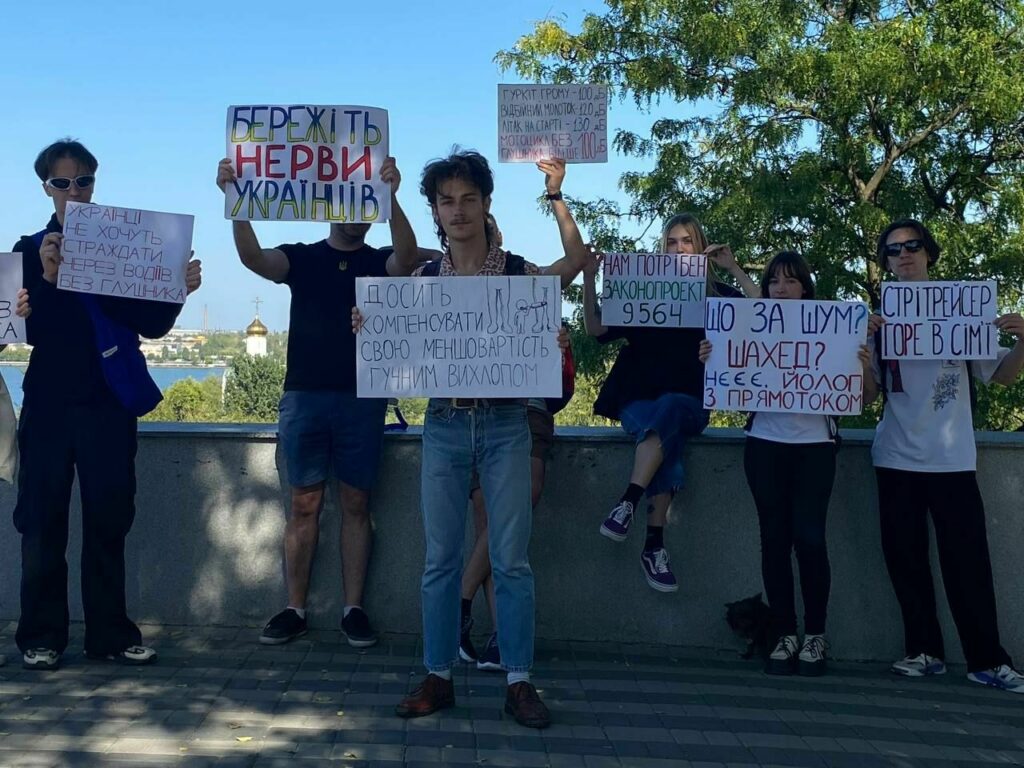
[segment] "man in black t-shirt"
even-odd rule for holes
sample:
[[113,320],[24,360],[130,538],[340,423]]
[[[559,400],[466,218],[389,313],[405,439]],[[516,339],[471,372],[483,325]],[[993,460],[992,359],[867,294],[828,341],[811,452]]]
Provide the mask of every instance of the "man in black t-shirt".
[[[312,561],[317,545],[319,519],[327,478],[332,467],[338,484],[337,495],[342,515],[341,543],[345,604],[342,630],[353,647],[370,647],[378,641],[361,603],[372,538],[367,496],[377,473],[387,400],[356,398],[355,339],[350,330],[350,310],[355,304],[355,277],[408,276],[419,261],[414,233],[396,197],[401,177],[392,157],[381,166],[381,179],[392,186],[391,234],[394,250],[388,257],[364,243],[370,224],[331,224],[329,238],[310,245],[301,243],[262,249],[249,221],[233,221],[234,240],[242,263],[256,274],[291,288],[287,368],[279,420],[279,438],[285,457],[292,497],[285,537],[288,606],[269,621],[260,637],[261,644],[281,644],[306,633],[306,604]],[[231,159],[224,159],[218,167],[217,184],[223,189],[236,178]]]

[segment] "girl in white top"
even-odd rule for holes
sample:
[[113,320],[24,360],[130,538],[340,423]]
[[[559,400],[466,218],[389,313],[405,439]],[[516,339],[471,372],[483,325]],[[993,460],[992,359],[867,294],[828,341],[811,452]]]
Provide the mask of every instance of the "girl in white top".
[[[833,417],[814,414],[764,412],[749,415],[744,463],[748,483],[758,511],[762,554],[762,577],[770,609],[773,635],[779,639],[767,662],[766,671],[771,674],[822,675],[826,670],[825,628],[830,582],[830,570],[825,537],[827,512],[835,475],[836,423]],[[760,288],[747,292],[750,298],[813,300],[816,289],[807,263],[798,253],[785,251],[775,256],[765,269]],[[799,563],[800,582],[805,611],[803,644],[798,639],[791,558],[794,549]],[[707,340],[701,344],[700,359],[706,361],[712,346]],[[870,353],[865,345],[860,354],[862,366],[870,367]]]
[[[994,325],[1018,339],[1013,349],[1002,349],[995,360],[899,360],[880,362],[880,356],[872,355],[873,376],[866,381],[865,402],[871,402],[880,390],[884,398],[883,418],[876,431],[872,454],[877,476],[882,545],[892,584],[902,611],[907,657],[892,664],[892,672],[913,677],[945,673],[944,646],[938,621],[929,560],[927,517],[932,517],[946,596],[961,639],[971,681],[1024,694],[1024,677],[1017,673],[1000,642],[983,504],[976,477],[976,459],[970,378],[1007,385],[1015,381],[1024,365],[1024,321],[1018,313],[999,316]],[[941,250],[926,226],[915,220],[900,220],[885,228],[876,247],[880,266],[900,281],[929,281],[929,268],[937,262]]]

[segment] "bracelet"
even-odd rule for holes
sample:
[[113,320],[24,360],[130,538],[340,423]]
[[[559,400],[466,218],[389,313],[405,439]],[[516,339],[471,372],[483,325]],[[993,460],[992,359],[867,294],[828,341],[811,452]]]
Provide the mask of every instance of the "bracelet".
[[563,199],[561,191],[553,193],[547,193],[545,196],[548,201],[558,201]]

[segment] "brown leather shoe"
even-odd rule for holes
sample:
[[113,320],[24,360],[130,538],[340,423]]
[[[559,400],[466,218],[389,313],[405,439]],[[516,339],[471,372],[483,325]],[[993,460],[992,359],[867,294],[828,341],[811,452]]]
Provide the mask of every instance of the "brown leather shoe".
[[505,705],[505,712],[513,716],[517,723],[526,727],[542,729],[548,727],[551,722],[549,711],[540,698],[535,687],[530,682],[520,682],[508,686]]
[[395,713],[400,717],[419,717],[429,715],[438,710],[453,707],[455,703],[453,682],[432,674],[428,674],[421,684],[412,693],[407,696],[396,706]]

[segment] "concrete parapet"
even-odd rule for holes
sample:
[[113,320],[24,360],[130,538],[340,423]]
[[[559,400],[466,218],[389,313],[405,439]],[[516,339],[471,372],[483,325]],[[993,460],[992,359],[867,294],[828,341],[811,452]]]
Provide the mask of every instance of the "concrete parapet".
[[[598,526],[628,479],[633,444],[617,429],[559,429],[543,497],[534,517],[531,558],[537,581],[537,634],[541,638],[656,643],[722,648],[739,644],[725,624],[723,603],[761,591],[756,513],[742,471],[743,436],[738,430],[710,430],[687,449],[687,488],[675,499],[665,539],[681,589],[674,595],[657,594],[645,584],[639,560],[643,529],[639,524],[625,544],[615,544],[598,534]],[[133,619],[166,624],[259,626],[285,604],[281,558],[287,488],[278,460],[275,428],[262,426],[142,424],[139,443],[137,517],[128,545],[128,600]],[[828,527],[833,578],[828,627],[834,657],[889,660],[902,655],[902,629],[880,549],[874,477],[869,454],[871,431],[845,431]],[[419,509],[420,435],[387,435],[380,480],[372,502],[376,538],[365,604],[380,631],[420,632],[419,578],[423,560],[423,536]],[[978,433],[979,478],[985,500],[1003,642],[1010,654],[1024,659],[1024,581],[1018,557],[1024,537],[1024,434]],[[338,546],[339,517],[332,494],[324,511],[310,603],[312,626],[339,627],[342,599]],[[0,537],[0,620],[18,618],[19,538],[10,520],[16,493],[6,484],[0,491],[0,508],[7,510]],[[72,617],[81,618],[79,587],[80,509],[75,491],[69,556]],[[944,599],[933,551],[943,624],[950,661],[963,659]],[[480,600],[478,629],[490,624]],[[467,539],[472,535],[471,515],[467,515]]]

